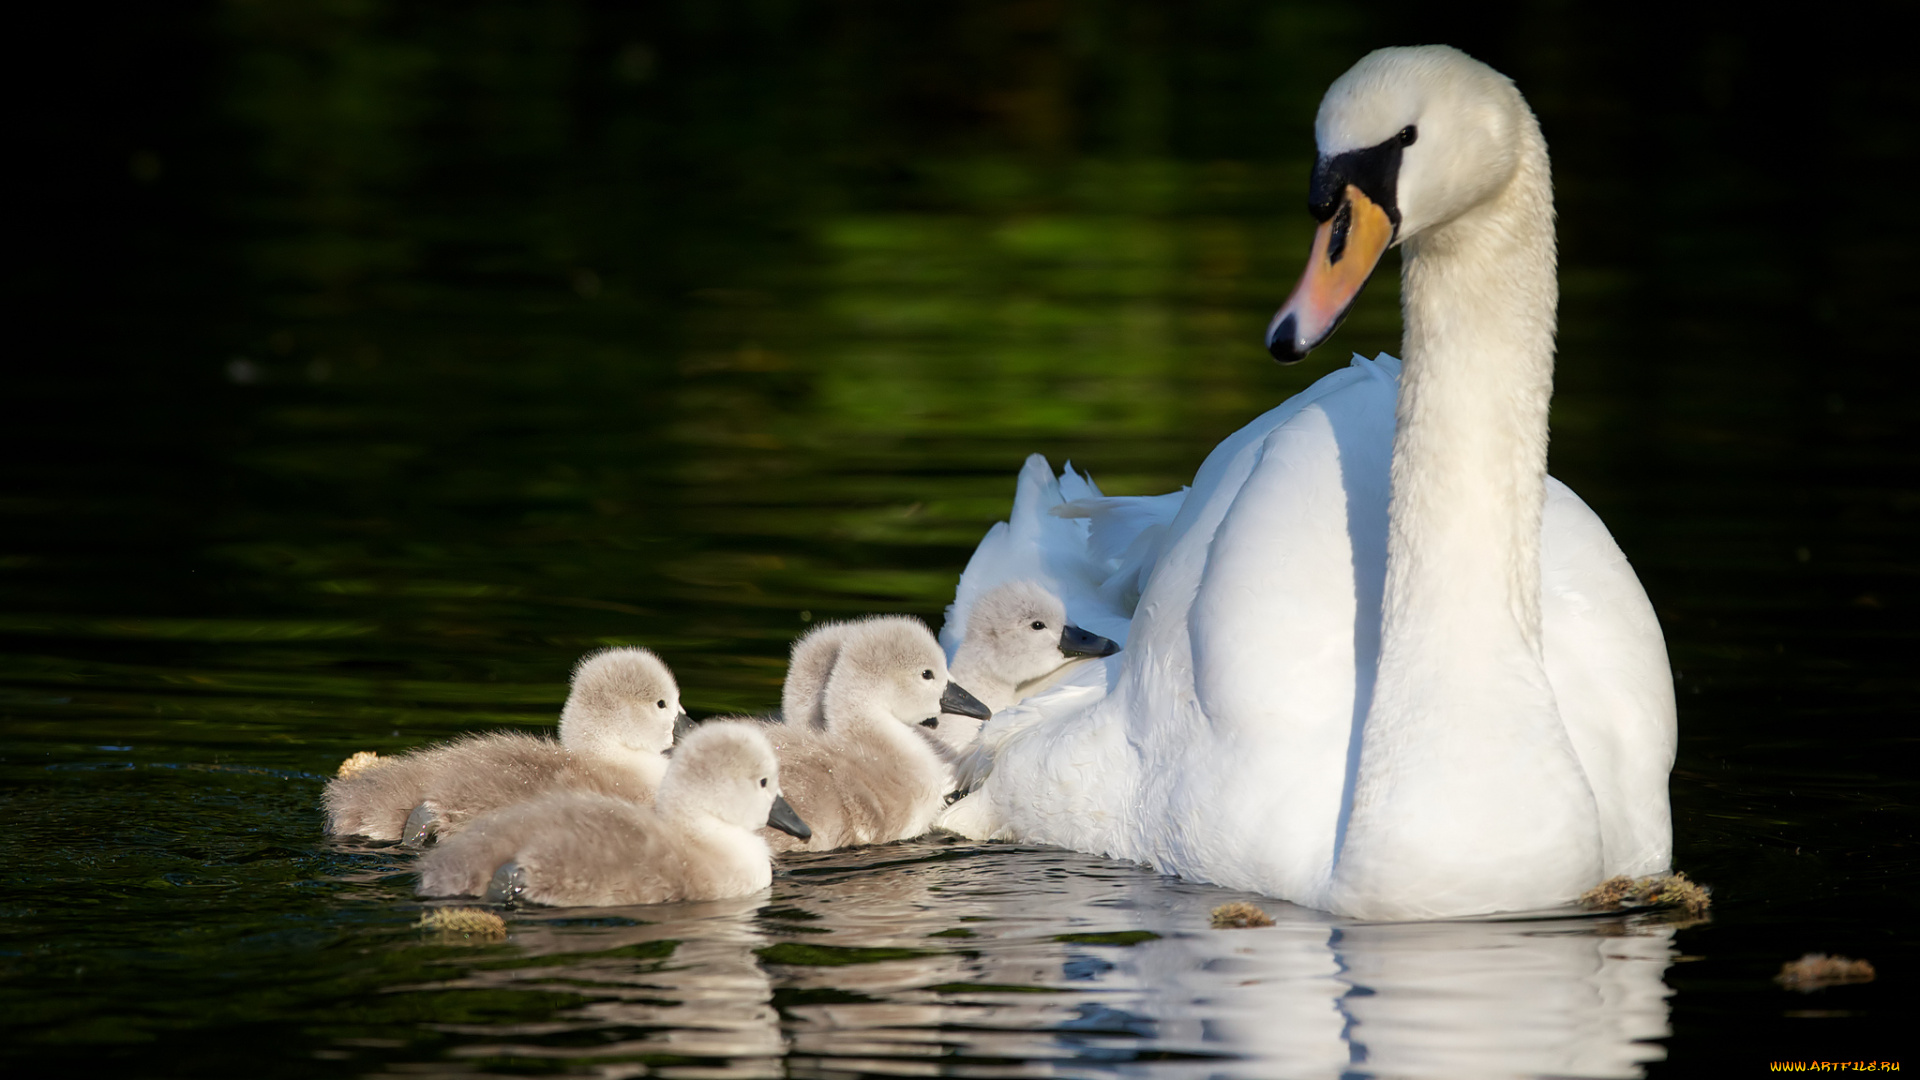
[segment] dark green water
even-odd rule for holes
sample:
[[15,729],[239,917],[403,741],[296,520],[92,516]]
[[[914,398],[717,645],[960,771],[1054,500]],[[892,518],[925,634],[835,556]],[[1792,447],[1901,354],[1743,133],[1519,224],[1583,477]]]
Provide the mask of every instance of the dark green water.
[[[513,5],[444,9],[304,1],[50,17],[22,28],[18,223],[8,275],[16,316],[0,457],[0,1058],[33,1073],[93,1066],[143,1074],[783,1074],[1678,1075],[1792,1059],[1899,1060],[1907,1048],[1920,869],[1914,742],[1920,519],[1911,224],[1900,192],[1916,161],[1917,83],[1872,11],[1837,24],[1727,24],[1675,10],[1648,27],[1541,3],[1453,15],[1398,6],[1114,3]],[[1678,864],[1717,889],[1710,922],[1602,920],[1380,928],[1285,909],[1274,930],[1210,932],[1205,912],[1234,895],[1083,855],[932,840],[790,862],[768,898],[652,909],[514,914],[505,944],[452,943],[420,932],[403,856],[320,836],[319,786],[348,752],[400,749],[478,727],[551,724],[573,659],[603,643],[647,643],[672,663],[696,714],[773,705],[787,644],[812,618],[889,610],[937,620],[973,542],[1005,511],[1024,455],[1071,458],[1118,494],[1177,488],[1217,440],[1340,361],[1398,343],[1393,281],[1383,277],[1323,355],[1285,371],[1265,360],[1259,335],[1306,252],[1310,119],[1323,86],[1371,46],[1446,39],[1511,73],[1538,110],[1556,159],[1564,298],[1552,465],[1613,527],[1659,610],[1680,681],[1681,749],[1673,786]],[[1813,950],[1870,958],[1878,980],[1801,995],[1771,981],[1782,962]]]

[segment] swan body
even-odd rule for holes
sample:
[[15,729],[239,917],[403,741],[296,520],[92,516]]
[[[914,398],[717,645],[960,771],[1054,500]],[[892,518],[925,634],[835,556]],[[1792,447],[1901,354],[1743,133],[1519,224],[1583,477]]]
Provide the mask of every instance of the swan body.
[[744,722],[709,722],[684,738],[661,782],[657,799],[651,807],[589,791],[557,791],[478,817],[467,829],[421,857],[418,888],[420,896],[484,895],[496,902],[522,900],[555,906],[601,906],[719,899],[750,894],[767,887],[771,879],[770,852],[755,829],[769,823],[804,834],[807,829],[782,799],[776,759],[758,725]]
[[[1356,359],[1228,438],[1207,458],[1171,520],[1118,568],[1112,550],[1057,544],[984,564],[1048,562],[1061,579],[1086,583],[1070,596],[1104,616],[1122,613],[1129,571],[1138,587],[1122,654],[1078,669],[1056,688],[998,716],[980,732],[985,778],[942,822],[963,834],[1046,842],[1148,862],[1164,870],[1364,918],[1432,918],[1558,906],[1606,876],[1665,870],[1672,850],[1666,783],[1675,744],[1674,700],[1661,632],[1639,582],[1599,518],[1545,470],[1556,292],[1548,157],[1533,116],[1509,80],[1450,48],[1376,51],[1333,84],[1319,112],[1313,206],[1321,225],[1307,278],[1274,320],[1268,345],[1281,359],[1296,359],[1330,332],[1387,245],[1404,244],[1405,361]],[[998,536],[1044,531],[1062,512],[1033,497]]]
[[558,739],[507,732],[477,734],[366,766],[330,781],[323,795],[330,833],[420,843],[453,835],[478,815],[557,789],[592,791],[636,803],[651,800],[667,766],[666,752],[687,724],[676,683],[666,665],[649,650],[623,647],[592,653],[578,664],[560,720]]
[[789,721],[763,726],[779,758],[785,788],[797,812],[811,824],[811,838],[767,837],[776,850],[824,850],[911,838],[929,831],[952,787],[951,770],[931,740],[923,736],[924,724],[947,711],[984,719],[987,708],[950,679],[945,655],[931,632],[915,618],[883,616],[837,626],[838,648],[819,700],[823,724]]

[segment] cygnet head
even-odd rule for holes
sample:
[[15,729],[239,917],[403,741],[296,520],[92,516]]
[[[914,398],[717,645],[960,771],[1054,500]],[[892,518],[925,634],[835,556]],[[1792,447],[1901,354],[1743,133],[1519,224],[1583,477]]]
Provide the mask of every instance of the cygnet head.
[[654,803],[662,814],[686,819],[708,817],[749,832],[767,825],[804,840],[812,833],[781,795],[776,754],[757,723],[741,721],[709,721],[688,734],[677,747]]
[[666,752],[693,724],[681,708],[679,689],[668,667],[652,652],[643,648],[617,646],[588,655],[576,666],[568,699],[563,707],[559,727],[560,741],[574,751],[610,755],[657,755]]
[[1268,349],[1281,363],[1294,363],[1335,330],[1386,249],[1449,223],[1502,191],[1517,173],[1529,141],[1538,142],[1538,127],[1525,101],[1508,78],[1450,46],[1383,48],[1367,55],[1333,83],[1323,99],[1314,126],[1319,155],[1312,176],[1308,209],[1319,222],[1305,277],[1268,327]]
[[828,726],[891,720],[908,725],[935,727],[942,712],[987,719],[992,712],[974,696],[951,680],[943,649],[924,623],[907,616],[880,616],[849,625],[822,698]]
[[1117,643],[1068,623],[1064,603],[1042,586],[1029,580],[1000,585],[980,598],[968,616],[965,638],[956,654],[955,666],[971,676],[980,671],[1011,687],[1043,677],[1073,659],[1109,656],[1121,650]]
[[852,624],[840,622],[824,622],[817,625],[795,642],[791,649],[789,665],[782,689],[781,719],[790,724],[807,724],[817,727],[825,725],[822,704],[824,689],[845,637]]

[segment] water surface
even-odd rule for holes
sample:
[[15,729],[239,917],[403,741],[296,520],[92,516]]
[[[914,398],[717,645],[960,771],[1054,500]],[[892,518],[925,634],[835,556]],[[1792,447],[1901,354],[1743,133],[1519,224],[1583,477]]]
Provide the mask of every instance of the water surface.
[[[370,5],[233,3],[47,32],[57,61],[86,78],[25,128],[41,230],[10,266],[29,350],[10,377],[0,459],[0,1053],[38,1071],[93,1063],[139,1073],[761,1075],[1635,1075],[1792,1059],[1899,1060],[1915,943],[1916,466],[1910,224],[1847,201],[1912,168],[1914,82],[1873,45],[1817,28],[1672,21],[1658,40],[1551,6],[1517,6],[1462,26],[1390,5],[800,5],[482,5],[458,15]],[[504,943],[457,942],[422,932],[401,853],[321,837],[316,795],[351,751],[395,751],[476,728],[551,725],[578,655],[617,642],[660,650],[697,715],[772,706],[788,643],[814,619],[893,610],[937,620],[973,542],[1004,513],[1025,454],[1072,460],[1116,494],[1173,490],[1219,439],[1340,361],[1397,345],[1394,281],[1383,275],[1322,357],[1279,370],[1258,343],[1306,248],[1310,117],[1324,84],[1376,43],[1450,39],[1515,75],[1555,152],[1564,291],[1551,466],[1602,514],[1639,570],[1665,626],[1682,700],[1674,794],[1678,864],[1717,889],[1709,921],[1635,917],[1365,927],[1268,901],[1275,928],[1211,931],[1206,911],[1239,895],[1085,855],[942,839],[787,861],[770,894],[716,905],[512,913]],[[1800,995],[1771,981],[1780,964],[1811,950],[1870,958],[1879,980]]]

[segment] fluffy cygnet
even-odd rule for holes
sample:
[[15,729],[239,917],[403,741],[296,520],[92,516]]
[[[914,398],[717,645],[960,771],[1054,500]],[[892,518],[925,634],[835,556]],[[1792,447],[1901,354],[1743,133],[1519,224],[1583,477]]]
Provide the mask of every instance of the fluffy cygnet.
[[838,650],[820,697],[825,726],[791,721],[765,727],[779,757],[787,796],[813,829],[809,842],[768,836],[775,850],[823,850],[911,838],[929,830],[951,785],[951,773],[942,756],[920,730],[944,712],[982,719],[991,714],[978,699],[950,680],[942,647],[922,622],[909,617],[885,616],[843,625]]
[[824,728],[825,722],[822,700],[828,679],[846,636],[859,624],[844,622],[823,622],[815,626],[793,644],[788,668],[782,689],[781,719],[787,723]]
[[782,797],[777,759],[759,723],[711,720],[686,737],[677,748],[651,807],[590,792],[555,792],[478,818],[466,830],[421,857],[418,891],[423,896],[485,895],[492,902],[526,901],[560,906],[602,906],[717,899],[746,895],[767,887],[771,881],[770,852],[757,830],[766,825],[806,838],[808,828]]
[[577,667],[559,725],[559,740],[517,733],[475,734],[445,744],[385,760],[329,782],[323,797],[330,833],[420,844],[458,832],[474,816],[556,789],[592,791],[626,801],[650,801],[668,764],[664,753],[691,723],[681,709],[678,687],[666,665],[645,648],[612,648],[587,656]]
[[[1029,580],[1003,584],[980,597],[967,619],[967,631],[950,667],[954,678],[972,691],[995,713],[1045,688],[1070,664],[1083,659],[1113,655],[1121,650],[1118,643],[1069,624],[1063,602],[1042,586]],[[982,721],[945,713],[932,733],[950,753],[968,747],[977,733]]]

